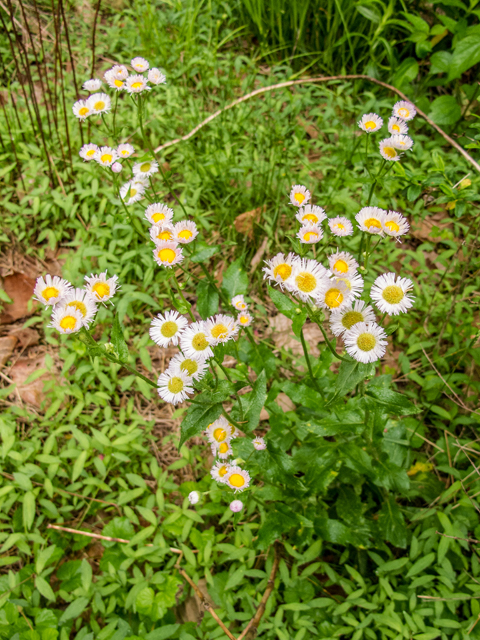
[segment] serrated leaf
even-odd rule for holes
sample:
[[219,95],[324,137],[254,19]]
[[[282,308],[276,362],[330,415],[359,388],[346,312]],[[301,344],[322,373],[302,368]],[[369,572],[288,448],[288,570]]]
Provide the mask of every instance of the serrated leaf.
[[396,546],[401,548],[405,548],[407,544],[407,530],[403,515],[393,496],[389,496],[383,504],[379,514],[378,523],[381,530],[386,540]]
[[375,364],[364,364],[356,361],[350,358],[346,358],[341,362],[338,374],[335,383],[335,393],[333,397],[327,405],[337,398],[343,396],[354,388],[358,384],[367,377],[372,377],[375,373]]
[[179,446],[179,448],[190,438],[201,433],[206,427],[217,419],[222,412],[222,404],[218,403],[217,404],[197,405],[191,405],[186,412],[185,417],[181,425],[181,436]]
[[420,409],[416,406],[404,395],[383,387],[369,386],[366,391],[366,395],[374,400],[378,404],[384,407],[387,412],[396,415],[412,415],[420,412]]
[[204,320],[218,312],[219,298],[218,292],[208,281],[204,280],[198,284],[196,289],[197,299],[197,304],[196,306],[199,313],[203,320]]
[[248,431],[252,431],[258,426],[260,418],[260,414],[265,402],[267,395],[267,390],[266,383],[267,383],[265,370],[261,371],[253,385],[252,391],[250,395],[250,402],[245,414],[244,417],[246,424],[242,423],[242,428]]
[[127,345],[125,341],[123,333],[123,329],[120,322],[118,314],[116,314],[113,321],[111,337],[111,341],[114,346],[119,358],[123,362],[127,362],[129,354]]
[[230,299],[239,294],[245,294],[248,290],[249,280],[248,275],[243,265],[243,261],[240,257],[230,265],[224,274],[222,282],[222,289],[226,292]]

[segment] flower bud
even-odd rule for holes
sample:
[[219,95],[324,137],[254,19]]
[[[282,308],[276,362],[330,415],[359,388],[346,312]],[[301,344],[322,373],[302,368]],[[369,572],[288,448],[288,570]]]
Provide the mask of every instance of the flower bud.
[[123,167],[121,163],[117,162],[115,162],[111,167],[112,171],[115,173],[119,173],[122,171]]
[[235,500],[230,503],[230,508],[233,513],[237,513],[241,511],[242,510],[244,505],[243,505],[242,501],[238,500]]
[[188,499],[190,503],[190,504],[194,505],[198,503],[200,499],[200,495],[199,492],[195,491],[193,491],[189,494]]
[[104,346],[106,352],[109,353],[114,354],[115,352],[115,348],[113,344],[111,343],[105,343]]

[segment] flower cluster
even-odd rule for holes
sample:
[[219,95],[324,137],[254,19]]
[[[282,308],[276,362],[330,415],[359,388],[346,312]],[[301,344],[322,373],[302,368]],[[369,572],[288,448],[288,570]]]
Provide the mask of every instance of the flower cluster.
[[66,334],[76,333],[83,327],[88,328],[96,315],[98,303],[105,303],[113,297],[118,287],[118,276],[107,277],[107,271],[97,275],[85,276],[85,285],[83,289],[73,287],[68,281],[57,276],[46,275],[37,279],[34,290],[34,295],[37,300],[46,306],[52,307],[52,319],[50,325],[61,333]]
[[[414,118],[416,114],[415,108],[411,103],[404,101],[398,101],[393,108],[392,115],[389,119],[388,124],[388,130],[391,136],[380,141],[379,146],[379,150],[382,157],[387,161],[399,161],[402,155],[402,152],[407,151],[413,147],[413,140],[407,135],[408,131],[408,126],[406,123]],[[359,128],[368,133],[373,133],[381,129],[383,125],[383,119],[375,113],[364,114],[358,124]]]
[[145,212],[145,217],[151,225],[150,232],[150,237],[156,246],[153,251],[154,259],[159,266],[172,267],[183,261],[184,257],[182,249],[182,245],[188,244],[194,241],[198,234],[198,230],[194,221],[188,220],[183,220],[173,224],[174,211],[165,204],[157,203],[152,203],[147,208]]

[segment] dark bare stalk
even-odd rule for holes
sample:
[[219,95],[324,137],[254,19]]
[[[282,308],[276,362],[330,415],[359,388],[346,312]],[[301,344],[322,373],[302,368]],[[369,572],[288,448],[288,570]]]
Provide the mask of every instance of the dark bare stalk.
[[96,32],[97,20],[101,4],[101,0],[98,0],[95,13],[93,25],[92,38],[92,57],[91,74],[92,79],[94,75],[95,65],[95,44]]

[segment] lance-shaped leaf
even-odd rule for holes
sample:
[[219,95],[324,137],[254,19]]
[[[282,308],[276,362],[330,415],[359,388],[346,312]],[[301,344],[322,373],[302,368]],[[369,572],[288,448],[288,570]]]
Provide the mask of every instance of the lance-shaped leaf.
[[129,354],[127,345],[124,339],[123,330],[118,315],[115,315],[114,321],[112,326],[111,341],[114,346],[119,358],[123,362],[127,362]]
[[198,284],[197,289],[197,309],[200,315],[204,320],[218,312],[219,298],[218,291],[208,282],[205,280]]
[[249,403],[247,407],[244,407],[245,411],[244,417],[245,423],[241,426],[246,432],[251,431],[258,426],[260,418],[260,414],[265,402],[267,396],[266,379],[266,375],[265,370],[262,370],[253,385],[252,391],[249,395]]
[[201,405],[193,404],[188,408],[181,426],[181,436],[179,446],[179,448],[190,438],[201,433],[206,427],[219,417],[222,412],[222,404],[218,403],[216,404],[203,404]]

